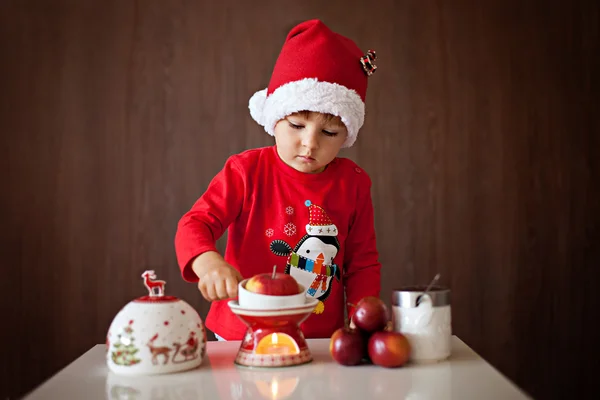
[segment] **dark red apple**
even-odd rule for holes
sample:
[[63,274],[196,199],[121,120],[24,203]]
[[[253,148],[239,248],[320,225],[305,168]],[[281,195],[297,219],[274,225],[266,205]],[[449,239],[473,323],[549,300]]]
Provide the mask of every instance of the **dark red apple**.
[[366,345],[361,334],[358,330],[344,327],[335,331],[331,337],[329,349],[331,355],[335,361],[342,365],[351,366],[360,364],[364,357],[366,352]]
[[256,293],[277,296],[295,295],[300,293],[300,289],[296,280],[290,275],[282,273],[277,273],[274,268],[272,273],[257,274],[248,280],[245,285],[246,290]]
[[356,305],[352,318],[354,325],[359,329],[369,333],[383,330],[387,325],[389,318],[389,314],[387,306],[382,300],[377,297],[371,296],[367,296],[360,300]]
[[410,345],[406,337],[402,334],[398,332],[380,331],[372,334],[368,343],[368,354],[373,364],[384,367],[391,368],[403,366],[408,361],[410,354]]

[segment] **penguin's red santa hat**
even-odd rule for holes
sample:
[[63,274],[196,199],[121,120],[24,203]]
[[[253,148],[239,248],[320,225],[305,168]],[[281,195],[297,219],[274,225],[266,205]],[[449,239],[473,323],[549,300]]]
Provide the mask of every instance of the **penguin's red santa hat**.
[[348,136],[342,147],[349,147],[353,145],[364,122],[367,85],[368,78],[377,68],[374,63],[377,54],[370,49],[365,55],[352,40],[332,31],[321,20],[309,20],[298,25],[289,32],[275,65],[268,87],[255,93],[249,101],[249,111],[254,120],[262,126],[268,134],[274,135],[274,128],[278,121],[295,112],[310,111],[334,115],[339,117],[347,128]]
[[314,204],[309,200],[305,200],[305,204],[309,209],[309,222],[306,226],[306,231],[308,235],[315,236],[337,236],[338,231],[336,225],[331,220],[323,208]]

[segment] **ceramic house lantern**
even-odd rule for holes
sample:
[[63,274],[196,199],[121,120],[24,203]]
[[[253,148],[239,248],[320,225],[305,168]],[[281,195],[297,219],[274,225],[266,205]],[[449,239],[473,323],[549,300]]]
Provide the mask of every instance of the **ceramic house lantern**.
[[207,338],[203,321],[193,307],[176,297],[165,295],[165,282],[157,279],[154,271],[149,270],[142,273],[143,282],[149,293],[130,302],[122,308],[111,323],[107,336],[107,349],[106,358],[109,369],[118,375],[150,375],[170,373],[187,370],[197,367],[201,364],[205,355]]

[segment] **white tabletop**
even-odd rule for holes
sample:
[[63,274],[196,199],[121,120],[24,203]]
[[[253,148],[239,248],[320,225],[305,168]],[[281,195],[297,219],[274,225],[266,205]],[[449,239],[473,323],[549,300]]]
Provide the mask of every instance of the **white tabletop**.
[[313,400],[334,399],[455,399],[528,399],[529,397],[481,358],[457,337],[453,337],[452,356],[446,361],[434,364],[408,364],[400,368],[388,369],[372,365],[346,367],[336,364],[330,357],[328,350],[329,339],[317,339],[307,340],[314,358],[311,363],[293,367],[270,369],[256,369],[237,366],[232,362],[241,342],[208,342],[207,357],[198,369],[181,373],[147,377],[126,377],[118,376],[109,371],[105,363],[105,344],[95,346],[27,396],[25,400],[46,399],[175,399],[179,400],[192,399],[309,399]]

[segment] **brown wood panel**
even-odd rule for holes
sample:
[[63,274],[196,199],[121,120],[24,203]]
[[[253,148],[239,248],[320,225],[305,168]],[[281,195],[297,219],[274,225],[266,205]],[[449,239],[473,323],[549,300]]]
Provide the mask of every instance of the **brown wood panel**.
[[247,113],[248,96],[267,84],[272,66],[287,31],[297,22],[316,17],[355,39],[361,47],[377,49],[379,70],[371,80],[366,123],[355,146],[342,154],[357,161],[371,174],[380,253],[383,264],[383,298],[389,301],[391,289],[400,285],[428,282],[439,270],[443,282],[453,289],[453,330],[492,364],[537,398],[570,398],[590,392],[598,365],[594,331],[586,326],[599,305],[592,289],[600,254],[594,246],[600,241],[599,150],[599,8],[597,2],[487,1],[322,1],[290,2],[285,10],[279,1],[107,1],[4,1],[0,6],[0,114],[2,185],[0,230],[2,315],[0,398],[20,396],[42,382],[94,344],[103,342],[110,321],[123,305],[144,291],[139,274],[150,267],[168,282],[167,291],[190,302],[204,317],[208,308],[194,286],[180,281],[172,243],[177,222],[232,153],[273,143]]

